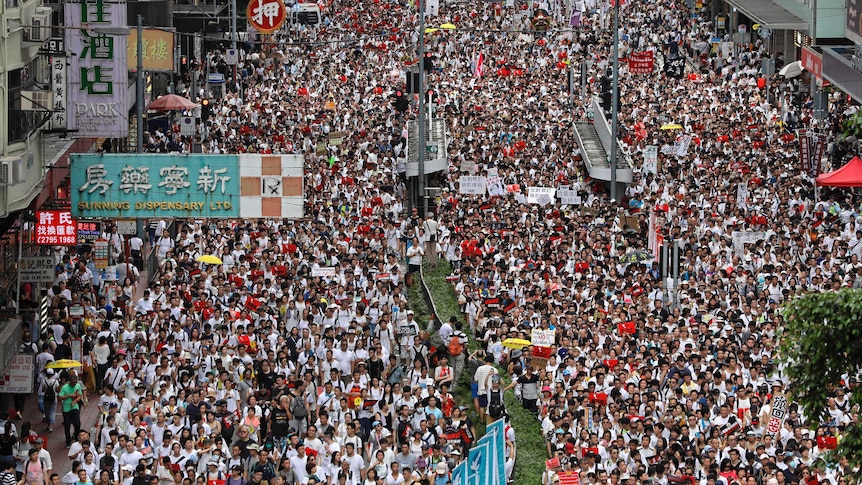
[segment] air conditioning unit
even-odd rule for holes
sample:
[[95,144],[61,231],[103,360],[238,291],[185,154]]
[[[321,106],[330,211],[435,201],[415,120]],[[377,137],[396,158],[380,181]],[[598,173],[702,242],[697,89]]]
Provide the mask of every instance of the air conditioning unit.
[[40,43],[48,40],[50,36],[52,9],[48,7],[37,7],[37,8],[30,21],[29,27],[25,32],[27,33],[26,40],[30,42],[36,42]]
[[43,112],[52,110],[52,91],[21,91],[21,111],[39,111]]
[[0,185],[11,186],[18,185],[24,181],[24,174],[23,159],[19,157],[6,157],[1,159],[0,160]]

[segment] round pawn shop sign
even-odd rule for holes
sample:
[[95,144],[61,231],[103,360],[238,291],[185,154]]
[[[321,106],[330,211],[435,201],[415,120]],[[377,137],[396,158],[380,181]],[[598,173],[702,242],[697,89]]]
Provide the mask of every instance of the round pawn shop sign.
[[249,24],[262,34],[269,34],[278,30],[284,23],[286,19],[287,11],[282,0],[250,0],[248,4],[246,13]]

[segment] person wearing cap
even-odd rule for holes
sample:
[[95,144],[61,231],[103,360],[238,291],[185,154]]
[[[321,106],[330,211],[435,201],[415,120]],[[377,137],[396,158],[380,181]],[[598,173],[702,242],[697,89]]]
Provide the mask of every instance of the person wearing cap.
[[39,408],[43,414],[43,422],[48,423],[48,433],[52,432],[56,419],[56,415],[57,395],[60,388],[59,379],[54,369],[49,368],[44,370],[44,375],[40,377],[40,381],[38,391],[38,400]]

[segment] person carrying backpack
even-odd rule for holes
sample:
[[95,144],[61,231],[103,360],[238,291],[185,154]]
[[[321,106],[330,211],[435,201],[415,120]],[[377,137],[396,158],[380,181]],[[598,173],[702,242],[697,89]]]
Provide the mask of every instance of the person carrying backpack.
[[39,390],[41,396],[43,413],[43,422],[48,422],[48,432],[52,432],[56,418],[55,414],[56,412],[57,394],[59,383],[54,369],[45,369],[45,376],[42,381]]
[[305,384],[301,383],[296,389],[295,394],[291,397],[291,401],[289,407],[289,426],[294,429],[296,433],[302,436],[306,433],[309,412],[305,394]]
[[503,398],[504,391],[500,384],[499,375],[493,375],[491,385],[487,392],[487,399],[488,407],[486,415],[489,424],[506,414],[504,401]]

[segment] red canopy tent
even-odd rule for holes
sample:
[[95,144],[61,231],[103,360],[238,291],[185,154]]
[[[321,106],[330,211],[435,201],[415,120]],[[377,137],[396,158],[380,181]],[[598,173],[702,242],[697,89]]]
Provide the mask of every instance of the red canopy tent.
[[817,177],[816,182],[817,186],[842,187],[862,187],[862,159],[855,157],[844,166],[834,171],[822,174]]

